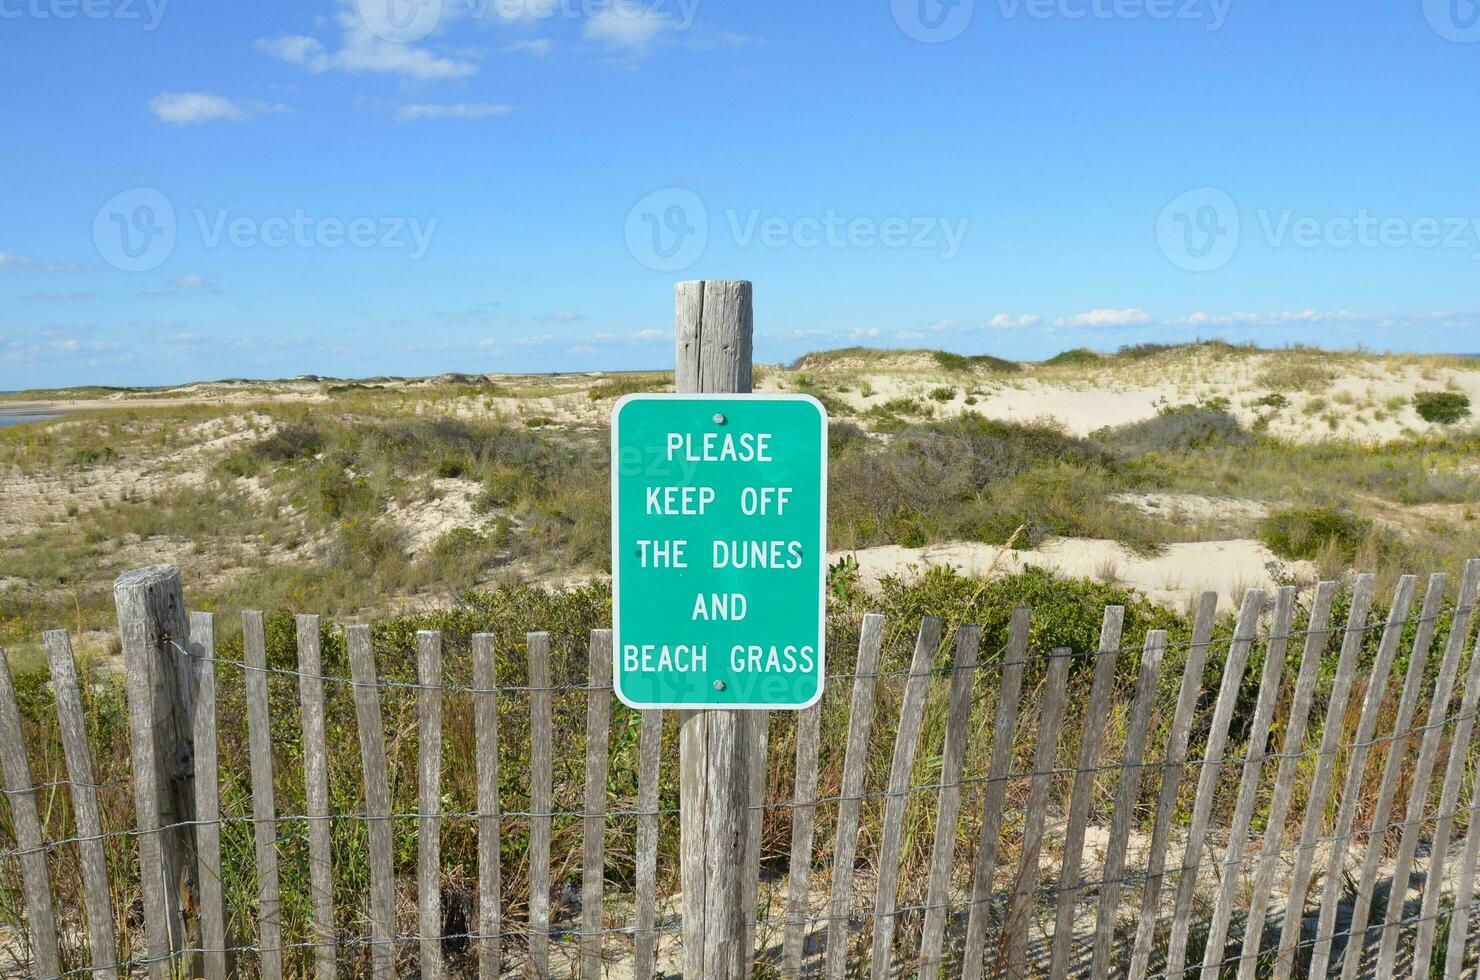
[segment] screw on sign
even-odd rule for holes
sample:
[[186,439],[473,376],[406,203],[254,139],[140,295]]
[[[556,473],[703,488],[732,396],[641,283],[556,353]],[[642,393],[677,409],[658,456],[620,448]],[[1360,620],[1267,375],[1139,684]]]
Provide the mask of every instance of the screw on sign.
[[612,421],[613,476],[614,678],[622,701],[637,708],[803,709],[821,697],[824,651],[826,412],[813,397],[788,395],[632,395],[618,403]]

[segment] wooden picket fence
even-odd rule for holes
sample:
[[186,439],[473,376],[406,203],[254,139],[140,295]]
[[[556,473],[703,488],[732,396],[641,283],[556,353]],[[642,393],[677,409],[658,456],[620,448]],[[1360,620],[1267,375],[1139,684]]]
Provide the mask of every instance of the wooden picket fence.
[[[1473,729],[1480,698],[1480,657],[1471,643],[1480,559],[1467,564],[1454,602],[1445,575],[1401,578],[1385,617],[1373,617],[1374,578],[1316,586],[1298,631],[1296,589],[1246,593],[1230,636],[1215,637],[1216,595],[1203,595],[1187,639],[1152,630],[1139,647],[1122,643],[1123,609],[1107,608],[1097,650],[1033,650],[1030,611],[1014,610],[1003,649],[982,650],[980,629],[923,620],[908,670],[883,671],[884,618],[864,617],[852,672],[832,677],[824,703],[790,719],[753,715],[754,773],[744,872],[756,968],[786,976],[1239,976],[1461,976],[1469,944],[1478,851]],[[13,973],[34,976],[308,975],[649,976],[674,970],[678,930],[671,896],[659,897],[660,771],[665,764],[663,712],[641,713],[635,810],[608,809],[613,704],[609,631],[591,633],[588,677],[552,679],[549,636],[527,636],[528,684],[499,681],[492,635],[471,636],[472,684],[446,682],[440,633],[417,633],[415,683],[379,680],[369,626],[345,627],[351,677],[324,674],[319,617],[297,616],[297,670],[269,667],[263,614],[244,612],[242,660],[217,656],[213,615],[186,612],[178,570],[164,566],[126,574],[116,586],[125,653],[134,827],[103,828],[83,694],[66,632],[44,635],[67,780],[36,786],[9,662],[0,656],[0,748],[14,846],[2,856],[17,869],[26,914],[12,919]],[[218,754],[217,677],[240,670],[245,692],[256,896],[234,908],[223,890],[221,770]],[[296,681],[306,812],[278,815],[268,681],[278,675]],[[324,703],[331,684],[351,689],[363,777],[362,812],[332,810]],[[441,841],[447,820],[469,820],[477,830],[476,908],[461,932],[447,932]],[[415,699],[417,813],[394,814],[382,702],[393,692]],[[501,810],[499,695],[528,696],[529,811]],[[581,741],[554,725],[554,698],[585,692],[584,807],[556,812],[554,770],[563,739]],[[368,889],[352,915],[335,906],[335,825],[364,827],[369,855]],[[287,914],[278,863],[284,824],[305,824],[310,882],[304,923]],[[552,826],[567,817],[583,827],[579,897],[552,902]],[[838,792],[821,793],[822,718],[850,699]],[[788,800],[767,795],[767,755],[773,726],[795,740],[794,787]],[[445,695],[472,698],[475,742],[453,761],[443,744]],[[476,766],[476,812],[444,812],[442,781],[447,763]],[[605,844],[613,819],[636,821],[632,874],[612,880]],[[58,862],[76,852],[82,908],[57,904],[52,887]],[[73,815],[66,837],[48,836],[40,800],[64,789]],[[136,880],[110,880],[105,844],[137,841]],[[887,785],[868,786],[870,746],[894,722]],[[515,870],[504,858],[510,819],[527,828],[527,851]],[[790,820],[789,848],[762,850],[766,817]],[[397,866],[397,827],[414,827],[414,875]],[[898,685],[898,718],[875,717],[882,686]],[[945,702],[939,744],[922,738],[928,710]],[[822,813],[836,818],[831,854],[814,847]],[[1112,718],[1125,734],[1118,758],[1104,757]],[[504,874],[528,881],[523,895],[505,893]],[[1350,603],[1344,626],[1333,619],[1340,599]],[[929,853],[911,875],[908,853]]]

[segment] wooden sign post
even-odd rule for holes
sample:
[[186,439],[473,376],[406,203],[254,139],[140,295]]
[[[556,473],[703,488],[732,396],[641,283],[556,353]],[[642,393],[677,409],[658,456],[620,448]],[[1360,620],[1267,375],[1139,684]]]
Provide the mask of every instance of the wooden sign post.
[[[681,713],[680,747],[681,871],[683,893],[682,930],[685,976],[732,980],[745,977],[750,951],[745,948],[747,910],[743,904],[751,754],[756,720],[766,715],[732,710],[694,710]],[[676,286],[676,390],[680,393],[746,394],[752,390],[753,318],[751,283],[743,281],[687,281]]]

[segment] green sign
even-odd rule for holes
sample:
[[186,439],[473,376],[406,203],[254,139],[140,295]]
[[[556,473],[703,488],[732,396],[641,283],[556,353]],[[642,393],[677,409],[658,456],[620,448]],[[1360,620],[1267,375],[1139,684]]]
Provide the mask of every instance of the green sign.
[[785,395],[632,395],[615,407],[612,428],[612,502],[615,687],[623,703],[639,708],[802,709],[820,699],[824,679],[827,425],[825,409],[812,397]]

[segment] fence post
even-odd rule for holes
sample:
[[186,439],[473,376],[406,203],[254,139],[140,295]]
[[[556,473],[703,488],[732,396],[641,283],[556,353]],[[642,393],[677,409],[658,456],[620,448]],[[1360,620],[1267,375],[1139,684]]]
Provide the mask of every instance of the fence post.
[[160,847],[163,867],[170,947],[176,951],[186,948],[185,908],[198,908],[199,887],[194,826],[193,670],[188,658],[179,652],[190,641],[180,570],[174,565],[157,565],[124,572],[114,583],[115,606],[121,632],[127,637],[130,624],[143,626],[141,649],[131,651],[126,643],[126,670],[140,693],[149,692],[146,701],[130,704],[130,711],[141,713],[135,731],[152,731],[154,744],[152,781],[157,788]]
[[[752,723],[746,712],[727,710],[700,710],[681,713],[680,750],[682,925],[685,977],[738,980],[746,974],[750,951],[745,949],[745,918],[755,910],[744,908],[742,887],[749,794],[749,749],[753,738]],[[681,393],[749,393],[752,387],[752,286],[745,281],[686,281],[676,285],[676,390]]]

